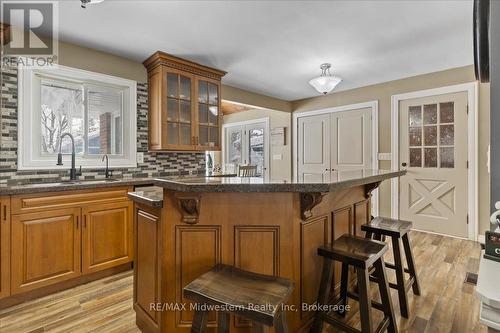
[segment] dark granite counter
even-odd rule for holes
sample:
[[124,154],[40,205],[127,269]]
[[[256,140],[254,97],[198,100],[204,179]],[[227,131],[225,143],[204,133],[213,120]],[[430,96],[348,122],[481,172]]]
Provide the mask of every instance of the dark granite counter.
[[324,193],[367,184],[380,182],[384,180],[397,177],[407,173],[403,170],[399,171],[362,169],[360,170],[355,170],[332,172],[330,182],[312,182],[263,180],[262,178],[218,177],[176,178],[159,178],[155,179],[155,185],[170,190],[184,192],[298,192],[302,193],[313,192],[317,192]]
[[22,185],[0,185],[0,195],[12,195],[36,193],[66,191],[92,189],[125,186],[148,185],[154,185],[154,178],[122,178],[124,179],[104,180],[106,179],[94,180],[84,180],[72,182],[67,181],[48,183],[42,183]]
[[155,186],[149,187],[142,187],[137,189],[133,192],[129,192],[128,195],[129,198],[134,201],[140,203],[153,207],[161,208],[163,205],[163,188]]

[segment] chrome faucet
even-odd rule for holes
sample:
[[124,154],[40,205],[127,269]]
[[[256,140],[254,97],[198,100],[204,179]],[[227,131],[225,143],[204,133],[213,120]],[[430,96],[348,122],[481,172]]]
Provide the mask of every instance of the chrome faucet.
[[80,170],[77,172],[75,165],[75,158],[76,160],[75,152],[75,148],[74,137],[69,133],[63,133],[60,138],[60,144],[57,162],[57,165],[62,166],[63,164],[62,155],[62,141],[64,137],[69,136],[71,140],[72,144],[71,163],[70,176],[70,180],[77,180],[77,176],[79,176],[83,173],[81,171],[81,167],[80,165]]
[[111,177],[113,171],[109,170],[109,158],[107,154],[104,154],[101,160],[103,163],[105,160],[105,178],[108,179]]

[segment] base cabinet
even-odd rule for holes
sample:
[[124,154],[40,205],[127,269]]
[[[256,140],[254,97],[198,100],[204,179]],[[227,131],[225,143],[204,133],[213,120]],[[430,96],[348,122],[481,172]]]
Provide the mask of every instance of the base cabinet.
[[5,297],[10,295],[10,197],[0,197],[0,298]]
[[57,290],[89,281],[123,269],[129,269],[134,256],[133,247],[133,204],[127,197],[130,187],[114,187],[108,189],[28,194],[9,197],[0,197],[0,293],[0,309],[7,304],[14,304],[16,300],[27,299]]
[[133,238],[132,203],[128,201],[83,208],[82,212],[83,218],[82,241],[82,269],[83,273],[90,273],[95,272],[132,261],[133,255]]
[[71,208],[44,212],[16,215],[12,216],[12,266],[11,278],[12,284],[11,289],[13,294],[27,291],[42,287],[62,281],[77,277],[81,274],[80,263],[81,254],[80,241],[80,208]]

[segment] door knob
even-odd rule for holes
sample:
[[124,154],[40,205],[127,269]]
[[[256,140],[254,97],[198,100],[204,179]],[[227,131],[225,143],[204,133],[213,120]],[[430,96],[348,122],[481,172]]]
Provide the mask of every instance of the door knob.
[[401,165],[403,166],[401,167],[406,167],[407,165],[406,161],[405,163],[404,161]]

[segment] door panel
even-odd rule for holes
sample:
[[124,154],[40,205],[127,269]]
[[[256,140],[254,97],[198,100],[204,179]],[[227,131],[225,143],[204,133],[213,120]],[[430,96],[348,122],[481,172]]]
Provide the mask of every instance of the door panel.
[[330,114],[321,115],[299,118],[298,121],[298,177],[299,181],[310,182],[327,182],[330,178]]
[[62,209],[55,211],[50,211],[17,215],[12,216],[12,283],[11,288],[13,294],[26,291],[60,282],[81,275],[80,266],[80,208]]
[[400,162],[406,164],[408,174],[400,179],[400,197],[399,202],[400,218],[412,221],[417,229],[452,235],[465,238],[468,234],[467,223],[467,94],[463,92],[402,101],[400,105]]
[[365,169],[372,169],[372,149],[371,108],[363,108],[365,109],[352,110],[341,112],[336,112],[331,114],[332,120],[332,130],[331,145],[332,149],[331,162],[331,169],[338,170]]
[[93,272],[116,266],[132,261],[133,257],[132,218],[132,203],[128,201],[97,206],[87,207],[83,209],[83,214],[84,220],[82,240],[83,244],[82,268],[85,273]]

